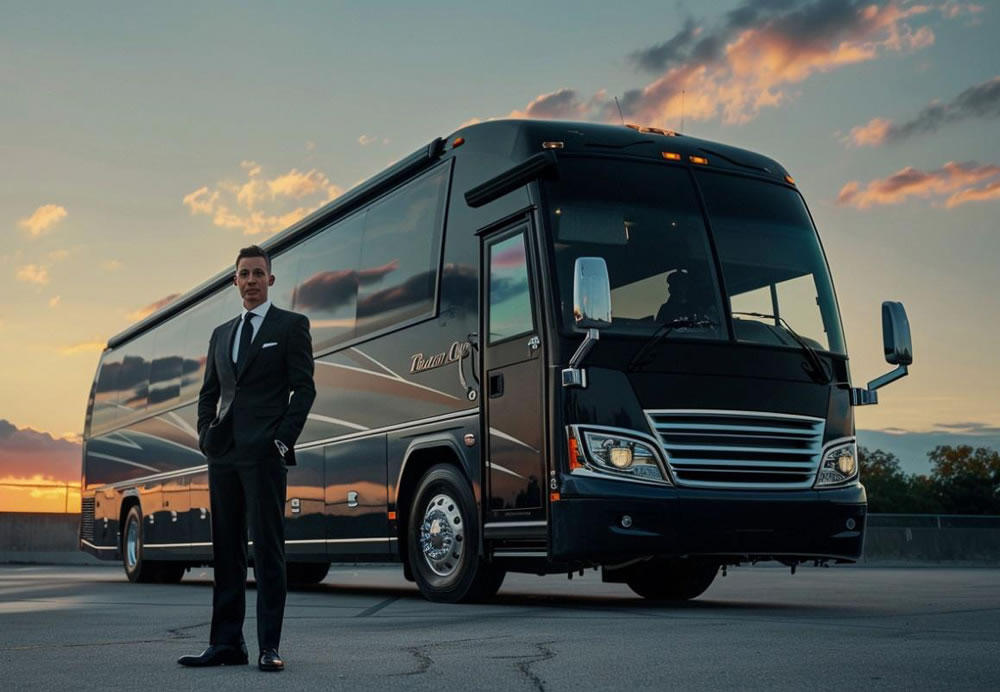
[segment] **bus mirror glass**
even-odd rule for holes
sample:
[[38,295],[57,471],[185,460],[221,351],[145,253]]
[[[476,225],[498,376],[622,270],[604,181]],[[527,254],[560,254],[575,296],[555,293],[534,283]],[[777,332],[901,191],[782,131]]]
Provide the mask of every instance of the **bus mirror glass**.
[[603,328],[611,326],[611,306],[610,283],[606,262],[602,257],[581,257],[576,259],[574,273],[574,317],[576,326],[582,329]]
[[886,361],[891,364],[906,366],[912,364],[912,344],[909,323],[904,306],[899,302],[885,300],[882,304],[882,319],[884,351]]

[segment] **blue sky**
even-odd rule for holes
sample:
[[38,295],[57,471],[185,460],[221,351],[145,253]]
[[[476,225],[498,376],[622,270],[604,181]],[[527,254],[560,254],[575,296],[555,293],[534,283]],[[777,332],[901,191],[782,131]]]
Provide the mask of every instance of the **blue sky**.
[[[678,100],[653,93],[684,85],[685,132],[761,151],[781,161],[795,176],[817,221],[837,286],[855,382],[864,382],[884,372],[878,307],[883,299],[903,300],[910,314],[917,357],[910,377],[883,391],[881,405],[858,411],[858,427],[907,431],[975,431],[1000,426],[1000,370],[992,351],[999,339],[996,259],[1000,254],[996,197],[947,206],[956,191],[986,189],[1000,164],[997,105],[895,142],[859,147],[850,133],[877,118],[905,124],[937,100],[946,106],[971,87],[983,90],[1000,75],[1000,7],[997,3],[799,0],[745,2],[514,2],[499,6],[451,2],[281,3],[5,3],[0,15],[0,292],[0,418],[60,436],[81,432],[86,396],[102,344],[165,296],[182,293],[228,265],[238,247],[265,239],[284,224],[466,121],[519,114],[602,119],[616,94],[643,124],[680,128]],[[894,176],[909,167],[926,178],[905,190]],[[711,60],[699,59],[698,41],[717,38],[719,50]],[[646,70],[637,57],[656,55],[661,63]],[[881,180],[897,197],[868,186]]]

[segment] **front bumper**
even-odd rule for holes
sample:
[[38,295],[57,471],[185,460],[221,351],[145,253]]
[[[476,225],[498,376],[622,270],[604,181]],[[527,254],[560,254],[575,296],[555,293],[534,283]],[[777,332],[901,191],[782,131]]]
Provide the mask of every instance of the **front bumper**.
[[[865,489],[859,485],[831,490],[779,491],[714,491],[655,486],[591,478],[581,479],[569,478],[565,484],[559,501],[550,504],[552,561],[583,561],[606,564],[652,555],[667,556],[717,556],[726,561],[785,559],[830,559],[853,562],[862,556],[867,509]],[[629,527],[622,526],[625,514],[632,520]]]

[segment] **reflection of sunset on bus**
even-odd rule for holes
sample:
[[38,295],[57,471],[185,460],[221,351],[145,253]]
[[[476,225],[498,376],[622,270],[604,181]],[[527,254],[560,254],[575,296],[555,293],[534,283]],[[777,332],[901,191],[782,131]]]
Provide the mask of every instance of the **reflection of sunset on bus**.
[[[0,34],[7,53],[0,146],[3,150],[0,273],[0,511],[77,512],[87,394],[108,339],[165,308],[229,263],[233,246],[268,240],[432,140],[466,124],[507,117],[612,124],[633,122],[681,132],[672,142],[698,137],[768,154],[785,166],[808,201],[833,273],[853,380],[862,384],[883,371],[879,297],[906,302],[921,369],[856,416],[859,438],[898,452],[906,471],[930,472],[926,453],[940,443],[1000,447],[1000,371],[991,350],[1000,337],[994,258],[1000,255],[995,219],[1000,197],[1000,141],[993,134],[1000,112],[1000,66],[992,37],[1000,31],[1000,8],[985,2],[918,3],[901,0],[766,3],[738,0],[692,3],[686,9],[640,0],[626,13],[600,6],[575,8],[570,17],[557,5],[533,7],[531,21],[498,6],[466,10],[471,21],[515,42],[484,41],[481,32],[449,32],[446,42],[417,40],[457,21],[451,9],[432,6],[413,16],[397,1],[382,10],[406,14],[406,22],[383,22],[339,8],[262,8],[238,21],[246,41],[221,53],[213,37],[232,31],[233,19],[220,12],[199,18],[198,31],[181,28],[183,13],[167,5],[129,16],[63,3],[43,32],[31,7],[5,10]],[[424,266],[423,248],[367,256],[360,242],[306,250],[294,266],[276,261],[275,306],[309,308],[315,345],[332,348],[360,330],[370,334],[415,315],[440,291],[463,297],[450,320],[478,302],[478,268],[444,258],[440,267]],[[98,412],[134,415],[139,406],[191,399],[201,383],[208,334],[167,333],[171,359],[126,352],[104,372],[128,382],[140,370],[157,369],[144,392],[97,391]],[[318,368],[317,381],[391,397],[405,391],[434,409],[461,395],[437,385],[410,386],[400,381],[416,354],[430,357],[448,348],[448,343],[419,343],[394,363],[366,351]],[[823,315],[803,293],[786,302],[807,319],[805,337],[823,336]],[[191,422],[167,415],[154,432],[171,443],[187,444]],[[505,328],[519,328],[520,304],[515,299],[494,306]],[[414,200],[394,223],[404,227],[428,215],[427,200]],[[393,223],[367,230],[358,218],[351,237],[403,235]],[[498,268],[521,259],[515,246],[496,258]],[[347,410],[320,414],[364,428]],[[524,46],[546,45],[545,67]],[[770,290],[741,297],[746,312]],[[457,377],[458,364],[445,361],[436,371]],[[644,293],[646,285],[623,287],[617,297]],[[495,291],[517,289],[498,272]],[[666,302],[666,279],[650,280]],[[310,45],[310,60],[289,60]],[[200,328],[216,317],[192,315]],[[516,143],[496,142],[501,157]],[[346,256],[352,268],[330,267]],[[159,468],[156,458],[134,463]]]

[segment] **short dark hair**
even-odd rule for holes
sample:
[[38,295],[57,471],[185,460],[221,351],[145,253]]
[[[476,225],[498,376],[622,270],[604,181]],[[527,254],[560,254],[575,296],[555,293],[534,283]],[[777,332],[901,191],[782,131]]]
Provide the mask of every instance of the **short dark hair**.
[[250,246],[240,249],[236,261],[236,268],[238,271],[238,266],[241,259],[251,257],[261,257],[265,259],[269,275],[271,271],[271,262],[268,253],[260,247],[256,245],[250,245]]

